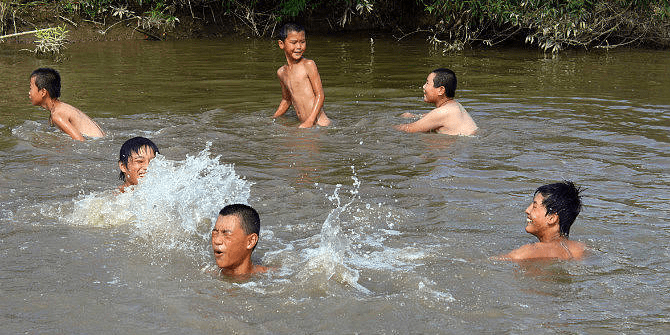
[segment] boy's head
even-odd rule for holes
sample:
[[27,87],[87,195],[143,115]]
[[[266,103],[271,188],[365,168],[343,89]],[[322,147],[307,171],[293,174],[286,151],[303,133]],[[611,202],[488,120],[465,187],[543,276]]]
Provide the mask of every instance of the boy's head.
[[48,93],[50,98],[55,99],[60,98],[61,80],[60,75],[55,69],[49,68],[38,68],[32,72],[30,78],[32,83],[34,78],[34,83],[38,91],[39,90],[45,89]]
[[149,139],[142,137],[135,137],[126,141],[121,147],[119,155],[119,167],[121,171],[119,177],[123,181],[133,185],[137,185],[137,180],[143,175],[151,159],[153,159],[159,151],[156,145]]
[[301,25],[294,23],[287,23],[283,25],[279,31],[279,40],[283,42],[285,41],[289,34],[289,33],[294,32],[300,33],[301,32],[305,33],[305,29]]
[[559,219],[560,235],[568,237],[571,226],[580,212],[582,207],[580,193],[582,190],[574,185],[572,181],[562,181],[564,182],[550,184],[541,186],[535,192],[535,194],[541,194],[544,199],[542,203],[546,209],[546,215],[557,214]]
[[217,265],[221,268],[232,270],[244,262],[244,260],[250,260],[251,254],[257,245],[260,228],[260,219],[257,211],[248,205],[240,204],[234,204],[226,206],[220,211],[216,222],[212,231],[212,247]]
[[457,85],[457,81],[455,73],[451,69],[439,68],[432,71],[435,75],[433,81],[433,85],[435,88],[444,87],[445,89],[445,96],[449,98],[454,98]]

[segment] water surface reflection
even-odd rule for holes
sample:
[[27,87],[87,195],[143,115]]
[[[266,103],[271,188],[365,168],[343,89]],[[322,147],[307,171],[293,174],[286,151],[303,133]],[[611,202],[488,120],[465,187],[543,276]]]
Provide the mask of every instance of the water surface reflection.
[[[492,49],[442,55],[422,41],[310,36],[307,56],[316,60],[326,92],[325,110],[335,122],[332,127],[298,131],[293,113],[274,121],[271,117],[281,97],[275,71],[285,59],[272,40],[201,40],[152,43],[141,41],[72,44],[68,60],[60,64],[14,55],[10,45],[0,51],[0,157],[0,237],[3,319],[7,333],[28,331],[209,333],[219,330],[241,333],[448,333],[667,332],[670,301],[669,192],[670,54],[659,51],[567,52],[553,59],[531,50]],[[537,185],[567,178],[586,188],[585,208],[573,227],[570,236],[588,244],[590,255],[581,262],[539,262],[518,264],[492,261],[488,258],[534,240],[524,233],[525,209]],[[255,259],[279,271],[242,283],[216,279],[207,270],[213,265],[207,234],[218,204],[204,177],[231,163],[235,174],[216,179],[234,185],[248,181],[250,189],[216,186],[221,198],[245,199],[260,211],[263,225]],[[141,212],[155,220],[113,219],[126,211],[136,213],[141,204],[116,202],[106,192],[118,185],[116,159],[120,145],[131,136],[148,136],[158,145],[168,164],[180,165],[212,143],[205,171],[192,168],[181,174],[166,168],[157,178],[173,185],[201,185],[186,195],[178,195],[188,187],[148,191],[167,201]],[[446,65],[460,76],[457,96],[481,128],[475,137],[450,137],[433,134],[403,134],[392,129],[403,112],[423,113],[431,109],[421,101],[421,87],[429,70]],[[40,66],[55,66],[63,74],[63,99],[91,115],[109,134],[101,140],[76,143],[48,126],[46,112],[30,106],[27,97],[29,72]],[[87,224],[89,218],[102,217],[118,224]],[[83,199],[94,202],[81,218]]]

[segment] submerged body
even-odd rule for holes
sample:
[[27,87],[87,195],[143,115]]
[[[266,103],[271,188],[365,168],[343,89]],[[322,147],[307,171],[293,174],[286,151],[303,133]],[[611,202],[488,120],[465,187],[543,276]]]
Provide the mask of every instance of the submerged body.
[[[440,134],[469,136],[474,134],[478,128],[469,114],[461,104],[454,100],[447,100],[439,106],[423,116],[418,120],[412,123],[396,126],[396,129],[408,132],[429,132],[433,131]],[[406,113],[402,117],[417,117],[414,114]]]
[[[29,98],[32,104],[36,106],[41,106],[50,112],[49,122],[51,126],[56,126],[75,140],[84,141],[84,136],[92,138],[102,137],[105,135],[100,126],[84,113],[78,109],[70,105],[59,100],[60,92],[60,78],[56,70],[50,69],[38,69],[31,75],[30,84]],[[49,90],[53,91],[50,94]]]
[[315,125],[328,126],[331,122],[323,110],[323,106],[325,97],[319,73],[314,61],[303,57],[306,48],[305,31],[290,31],[285,39],[279,40],[279,46],[284,51],[287,63],[277,70],[277,74],[282,90],[282,99],[273,117],[278,117],[284,114],[292,104],[297,116],[301,122],[299,128],[308,128]]
[[258,214],[254,209],[247,205],[241,204],[226,205],[220,212],[216,222],[212,230],[211,245],[216,263],[222,274],[230,276],[240,276],[258,273],[266,272],[268,268],[253,263],[251,259],[251,255],[257,244],[260,230],[260,220]]
[[396,129],[407,132],[436,132],[441,134],[470,136],[474,134],[478,128],[474,121],[462,105],[454,99],[456,87],[456,77],[452,70],[445,69],[436,69],[428,75],[426,82],[423,86],[423,100],[428,103],[434,104],[436,108],[422,116],[406,113],[400,115],[403,117],[420,117],[420,119],[412,123],[399,125],[394,126]]
[[539,242],[525,245],[506,254],[494,258],[501,260],[512,260],[516,261],[523,260],[549,258],[565,260],[582,258],[585,252],[586,247],[584,243],[569,240],[568,237],[570,228],[581,209],[580,190],[571,182],[566,182],[544,185],[537,190],[531,203],[525,211],[527,217],[525,230],[538,238]]

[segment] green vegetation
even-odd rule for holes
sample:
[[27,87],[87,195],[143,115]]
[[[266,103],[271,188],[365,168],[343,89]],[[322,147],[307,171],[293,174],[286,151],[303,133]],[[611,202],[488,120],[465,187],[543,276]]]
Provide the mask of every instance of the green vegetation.
[[16,18],[30,16],[31,11],[43,5],[54,5],[59,14],[77,20],[88,20],[99,23],[126,21],[136,22],[137,27],[158,35],[168,33],[186,19],[202,25],[213,25],[228,31],[233,30],[261,37],[275,36],[277,27],[285,21],[299,21],[313,30],[328,31],[367,29],[389,32],[400,39],[413,34],[425,35],[435,46],[448,50],[458,50],[468,46],[491,46],[503,43],[534,45],[544,51],[556,53],[566,48],[612,48],[623,45],[667,47],[670,43],[670,0],[408,0],[404,1],[392,0],[46,0],[40,1],[4,0],[0,5],[0,33],[6,34],[16,27]]
[[67,36],[68,32],[64,26],[59,26],[61,27],[50,28],[39,30],[35,32],[37,38],[36,42],[36,47],[33,52],[36,54],[50,55],[55,57],[59,56],[62,50],[64,49],[67,42]]

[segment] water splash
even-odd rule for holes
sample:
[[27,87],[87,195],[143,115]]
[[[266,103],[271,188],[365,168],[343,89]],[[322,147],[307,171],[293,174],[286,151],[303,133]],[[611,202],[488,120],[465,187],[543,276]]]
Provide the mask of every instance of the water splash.
[[340,220],[340,216],[357,198],[360,182],[355,175],[354,167],[352,166],[352,170],[354,174],[351,178],[354,182],[351,192],[352,196],[346,204],[342,205],[339,196],[339,191],[342,185],[338,183],[332,195],[327,198],[332,201],[337,203],[337,207],[332,210],[324,222],[321,229],[319,247],[315,249],[309,249],[305,250],[307,257],[307,262],[303,269],[297,276],[304,278],[313,277],[317,274],[322,278],[322,282],[326,282],[330,280],[335,280],[341,283],[351,286],[364,293],[371,293],[368,289],[358,283],[359,277],[359,271],[348,265],[346,260],[351,257],[354,257],[350,240],[343,234],[341,234]]
[[223,206],[233,203],[248,203],[251,183],[237,176],[233,164],[220,164],[221,156],[211,157],[210,151],[211,143],[207,143],[205,149],[195,156],[187,156],[184,161],[171,161],[160,155],[151,161],[146,174],[141,180],[139,185],[135,186],[123,193],[114,190],[86,195],[75,201],[73,213],[67,220],[72,224],[100,227],[109,226],[132,225],[137,235],[149,238],[158,230],[162,236],[172,237],[172,242],[180,240],[180,236],[195,235],[207,240],[212,221]]

